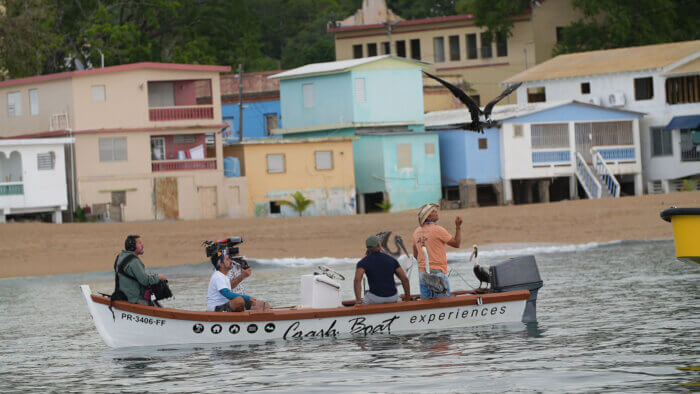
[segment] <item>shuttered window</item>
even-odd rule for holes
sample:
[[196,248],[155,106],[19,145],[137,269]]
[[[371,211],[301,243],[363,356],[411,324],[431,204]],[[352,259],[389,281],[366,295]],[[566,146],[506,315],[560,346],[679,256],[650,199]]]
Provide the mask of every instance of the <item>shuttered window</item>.
[[569,147],[569,138],[568,123],[559,123],[557,124],[533,124],[531,127],[531,145],[533,149],[550,148],[560,148]]
[[425,146],[425,152],[428,157],[434,156],[435,152],[435,147],[434,143],[426,143]]
[[305,84],[302,86],[303,92],[303,96],[304,108],[313,108],[314,106],[314,85],[312,84]]
[[126,137],[120,137],[116,138],[99,138],[98,145],[99,143],[99,156],[101,162],[122,161],[126,161],[127,159]]
[[316,151],[315,154],[316,170],[329,170],[333,169],[332,155],[332,151]]
[[365,80],[364,78],[356,78],[355,81],[355,94],[357,103],[365,103],[366,101]]
[[46,153],[39,153],[37,156],[37,166],[38,170],[53,170],[55,167],[55,152],[48,152]]
[[21,96],[21,92],[13,92],[7,94],[8,106],[8,113],[9,117],[22,116]]
[[397,164],[398,168],[412,168],[411,145],[407,144],[401,144],[397,146]]
[[284,154],[267,154],[267,173],[285,173],[285,158]]

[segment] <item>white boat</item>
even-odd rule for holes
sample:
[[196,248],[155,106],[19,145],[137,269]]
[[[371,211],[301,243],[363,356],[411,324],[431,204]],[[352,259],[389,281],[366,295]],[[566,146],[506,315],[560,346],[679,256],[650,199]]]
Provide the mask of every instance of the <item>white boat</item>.
[[[340,285],[324,275],[302,277],[302,304],[306,299],[308,306],[275,308],[266,311],[224,312],[207,312],[154,307],[120,301],[115,301],[110,311],[110,298],[92,292],[88,285],[80,286],[98,332],[108,346],[117,348],[143,346],[231,343],[276,340],[292,340],[392,334],[448,329],[535,320],[535,300],[538,288],[543,284],[534,280],[533,291],[525,289],[503,291],[503,286],[494,284],[490,293],[455,292],[452,296],[434,299],[406,301],[384,304],[354,306],[354,301],[340,302]],[[339,305],[335,307],[318,307],[328,303]],[[309,284],[305,291],[304,282]],[[535,278],[539,280],[539,271]]]

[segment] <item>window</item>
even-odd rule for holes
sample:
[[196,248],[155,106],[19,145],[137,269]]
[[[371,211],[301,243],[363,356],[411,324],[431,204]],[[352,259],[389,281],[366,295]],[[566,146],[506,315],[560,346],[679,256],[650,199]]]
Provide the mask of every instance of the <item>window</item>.
[[281,214],[281,205],[277,202],[279,201],[271,201],[270,200],[269,205],[270,214]]
[[519,124],[515,124],[513,127],[514,133],[514,138],[522,138],[523,136],[523,125]]
[[528,103],[545,102],[546,100],[545,88],[543,87],[533,87],[531,88],[527,88]]
[[21,99],[21,92],[13,92],[7,94],[8,100],[8,111],[9,117],[14,117],[21,116],[22,112]]
[[459,36],[454,35],[456,36],[450,36],[449,38],[449,42],[450,60],[452,61],[456,61],[460,60]]
[[278,128],[278,117],[276,113],[267,113],[269,114],[265,114],[265,128],[266,134],[267,136],[271,135],[271,131]]
[[31,115],[38,115],[39,113],[39,102],[38,89],[30,89],[29,91],[30,105],[30,111]]
[[426,156],[430,157],[434,156],[435,152],[435,147],[434,143],[426,143],[425,146],[425,150]]
[[396,41],[396,52],[397,56],[406,58],[406,44],[405,40],[400,40],[402,41]]
[[417,60],[421,60],[420,41],[419,39],[413,39],[410,41],[411,53],[411,58]]
[[357,59],[363,57],[362,45],[360,44],[356,45],[353,45],[353,58]]
[[365,83],[365,79],[363,78],[356,78],[355,81],[355,92],[356,102],[359,103],[365,103],[366,101]]
[[669,130],[665,130],[662,128],[651,128],[652,152],[652,157],[661,156],[673,156],[672,137],[672,132]]
[[569,148],[569,131],[567,123],[560,123],[556,124],[531,124],[531,147],[535,149],[560,148]]
[[332,151],[315,151],[315,156],[316,170],[333,170]]
[[590,94],[590,83],[588,82],[584,82],[586,83],[581,83],[580,87],[581,89],[581,93],[584,94]]
[[398,144],[397,147],[397,166],[399,169],[404,168],[412,168],[411,145],[407,144]]
[[556,42],[559,43],[563,40],[563,31],[564,27],[560,26],[557,26],[556,29]]
[[92,101],[95,102],[104,102],[106,99],[105,85],[93,85],[91,88]]
[[665,83],[666,95],[666,102],[670,104],[696,103],[700,102],[700,75],[693,75],[689,76],[677,77],[667,79]]
[[371,43],[367,44],[367,52],[369,57],[376,56],[377,56],[377,44],[375,43]]
[[652,99],[654,94],[653,91],[653,82],[652,77],[648,77],[644,78],[638,78],[634,79],[635,100],[645,100]]
[[126,137],[119,137],[117,138],[99,138],[98,142],[99,148],[99,157],[101,162],[122,161],[127,161],[127,154]]
[[37,156],[37,166],[38,170],[53,170],[55,167],[55,152],[49,152],[47,153],[39,153]]
[[478,141],[478,149],[481,150],[485,150],[488,148],[487,139],[485,138],[479,138]]
[[504,57],[508,56],[507,39],[507,37],[505,33],[497,32],[496,35],[497,57]]
[[190,144],[195,143],[195,135],[191,134],[185,134],[183,135],[175,135],[173,136],[173,140],[174,144]]
[[442,37],[435,37],[434,40],[434,61],[437,62],[444,62],[445,60],[444,45],[444,38]]
[[383,55],[390,54],[390,43],[388,42],[383,42],[381,43],[382,47],[382,53]]
[[492,56],[492,52],[491,37],[489,33],[487,32],[483,32],[480,34],[481,42],[481,57],[484,58],[491,58]]
[[285,173],[285,154],[267,154],[267,173]]
[[228,125],[222,131],[222,138],[227,139],[233,139],[234,137],[234,118],[232,117],[226,117],[222,120]]
[[466,41],[467,59],[475,59],[478,57],[477,46],[476,34],[467,34],[466,37]]
[[304,108],[313,108],[314,106],[314,88],[313,84],[304,84],[302,85],[303,91],[303,96]]

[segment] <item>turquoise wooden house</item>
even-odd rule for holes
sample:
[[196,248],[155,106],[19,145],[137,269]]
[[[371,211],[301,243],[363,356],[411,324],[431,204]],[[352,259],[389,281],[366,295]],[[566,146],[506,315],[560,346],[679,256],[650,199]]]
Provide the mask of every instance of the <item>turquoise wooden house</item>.
[[425,132],[423,105],[422,70],[427,64],[417,61],[386,55],[342,61],[312,64],[271,76],[280,80],[281,112],[285,127],[274,130],[272,134],[282,134],[285,138],[358,135],[353,145],[354,165],[357,189],[358,211],[362,213],[380,210],[379,205],[390,203],[392,212],[416,208],[425,203],[439,201],[441,194],[439,143],[437,133]]

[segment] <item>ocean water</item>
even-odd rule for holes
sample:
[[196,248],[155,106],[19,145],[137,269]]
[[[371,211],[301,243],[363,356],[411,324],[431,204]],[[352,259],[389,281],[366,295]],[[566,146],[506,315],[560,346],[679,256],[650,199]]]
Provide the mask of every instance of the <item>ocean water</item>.
[[[672,240],[652,241],[578,245],[493,245],[482,248],[481,263],[487,265],[517,254],[535,254],[544,283],[537,301],[538,323],[526,325],[520,323],[403,335],[211,346],[152,347],[115,350],[105,346],[95,329],[78,286],[88,283],[94,291],[112,292],[113,274],[108,272],[42,277],[0,279],[0,392],[160,392],[227,391],[472,392],[539,391],[552,392],[611,391],[646,392],[699,390],[700,372],[688,369],[700,365],[700,266],[675,260]],[[343,284],[344,299],[352,299],[352,279],[355,259],[292,259],[256,260],[252,277],[248,279],[248,292],[277,306],[298,304],[300,275],[313,272],[317,264],[327,264],[347,276]],[[159,269],[168,277],[175,296],[164,304],[171,307],[203,310],[211,266],[205,263]],[[468,289],[478,284],[465,260],[467,252],[450,253],[451,283],[452,289]],[[417,292],[415,271],[411,285]]]

